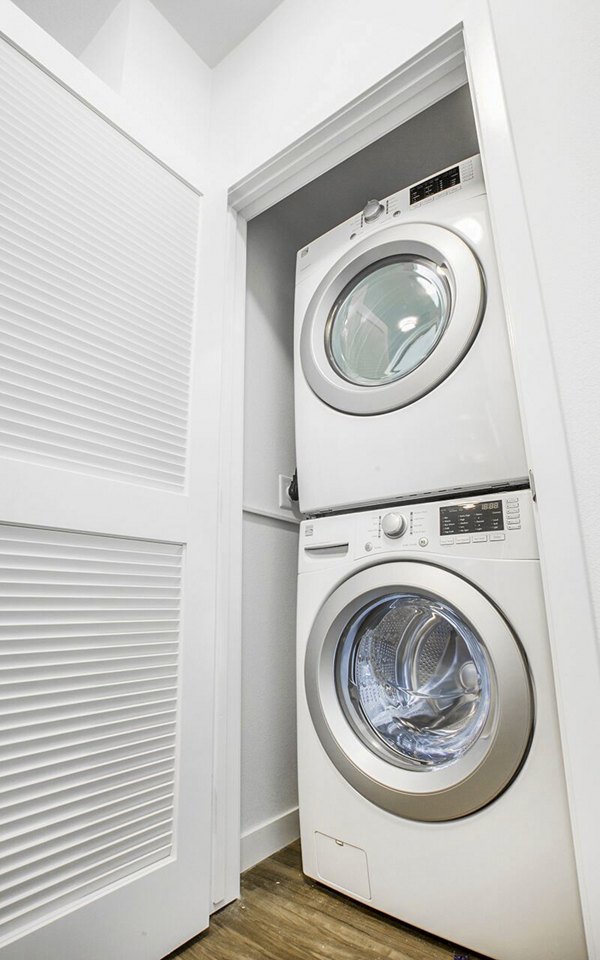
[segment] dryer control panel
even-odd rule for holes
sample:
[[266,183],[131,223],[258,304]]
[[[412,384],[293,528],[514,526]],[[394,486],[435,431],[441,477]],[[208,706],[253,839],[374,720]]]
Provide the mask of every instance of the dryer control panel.
[[459,192],[464,200],[485,193],[485,186],[480,155],[475,155],[451,167],[436,173],[385,198],[368,200],[364,208],[346,221],[315,240],[297,253],[297,283],[311,272],[311,268],[342,246],[357,243],[375,230],[401,222],[407,217],[412,220],[418,219],[418,212],[421,207],[442,201]]
[[330,562],[338,558],[359,560],[377,556],[401,554],[451,556],[469,556],[475,558],[538,559],[531,490],[516,490],[484,495],[457,497],[447,500],[391,506],[305,521],[301,524],[300,549],[300,569],[308,569],[319,561]]

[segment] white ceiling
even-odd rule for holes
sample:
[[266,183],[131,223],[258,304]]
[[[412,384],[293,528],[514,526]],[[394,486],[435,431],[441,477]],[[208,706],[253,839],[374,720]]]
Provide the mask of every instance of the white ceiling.
[[282,0],[152,0],[162,14],[209,66],[214,66],[260,24],[279,4]]
[[[276,8],[282,0],[151,0],[162,14],[209,66],[214,66]],[[13,0],[21,9],[64,46],[78,57],[120,0]]]

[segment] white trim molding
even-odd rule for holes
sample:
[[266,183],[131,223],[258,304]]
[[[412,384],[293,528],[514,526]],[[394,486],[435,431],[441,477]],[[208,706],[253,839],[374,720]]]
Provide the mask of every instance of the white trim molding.
[[300,834],[298,807],[287,812],[241,835],[241,868],[242,872],[249,869],[256,864],[265,859],[299,838]]
[[277,155],[229,189],[229,201],[232,208],[249,220],[265,210],[460,87],[467,82],[464,58],[462,31],[458,28],[446,34],[419,54]]

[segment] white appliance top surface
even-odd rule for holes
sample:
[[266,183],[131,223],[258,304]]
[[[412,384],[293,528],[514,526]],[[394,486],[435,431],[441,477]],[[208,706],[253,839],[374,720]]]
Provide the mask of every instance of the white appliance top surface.
[[451,200],[454,208],[458,197],[464,200],[486,193],[480,155],[476,155],[459,162],[455,165],[427,176],[421,180],[379,201],[382,206],[381,214],[370,223],[365,221],[363,211],[358,211],[355,215],[299,250],[297,256],[297,284],[310,272],[310,267],[317,262],[333,248],[340,248],[340,253],[373,232],[388,226],[404,222],[407,218],[432,220],[428,211],[426,216],[423,208],[435,209],[435,218],[442,215]]
[[[405,554],[418,555],[424,559],[462,557],[489,559],[535,559],[539,557],[530,490],[514,490],[505,492],[463,497],[440,501],[404,504],[302,521],[300,528],[299,573],[306,572],[338,562],[347,564],[368,559],[396,559]],[[398,537],[388,535],[384,530],[395,525],[404,529]]]

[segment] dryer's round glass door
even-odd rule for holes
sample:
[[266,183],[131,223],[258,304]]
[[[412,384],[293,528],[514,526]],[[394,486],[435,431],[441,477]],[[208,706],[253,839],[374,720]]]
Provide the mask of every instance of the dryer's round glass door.
[[357,613],[349,623],[339,644],[336,663],[338,693],[347,716],[364,744],[389,761],[413,768],[417,765],[438,766],[452,762],[465,755],[478,739],[489,717],[494,689],[494,678],[483,643],[461,614],[449,603],[410,592],[398,592],[378,598]]
[[466,242],[454,232],[436,224],[408,222],[376,231],[348,249],[323,277],[304,309],[299,345],[303,375],[316,396],[335,409],[355,415],[375,415],[402,408],[429,393],[452,373],[465,355],[477,333],[485,305],[485,286],[479,260]]
[[451,313],[451,291],[444,274],[436,264],[426,258],[401,255],[377,262],[358,274],[343,290],[332,308],[325,331],[326,347],[331,363],[341,376],[351,383],[363,386],[382,385],[400,380],[418,367],[435,348],[445,329]]

